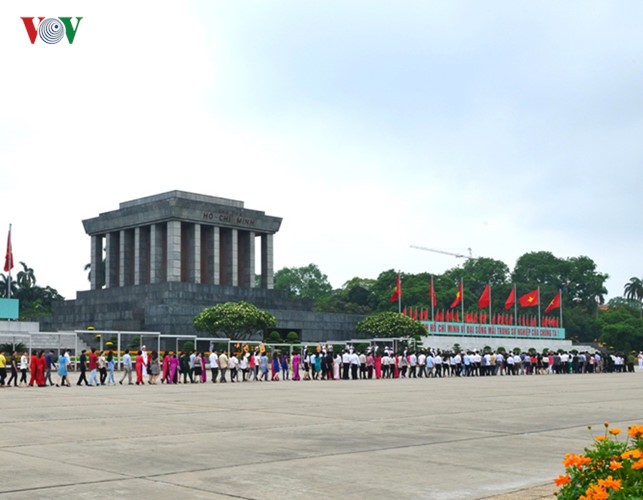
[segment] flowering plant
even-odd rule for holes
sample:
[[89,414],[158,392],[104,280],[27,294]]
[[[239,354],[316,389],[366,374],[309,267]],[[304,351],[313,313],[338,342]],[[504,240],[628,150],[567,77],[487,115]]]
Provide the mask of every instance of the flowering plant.
[[620,429],[614,427],[610,428],[609,423],[604,422],[604,434],[596,437],[592,446],[584,449],[584,454],[566,454],[562,463],[565,467],[566,473],[558,476],[554,481],[556,485],[562,487],[557,493],[558,499],[573,500],[595,500],[643,498],[643,426],[634,425],[629,427],[627,432],[628,436],[624,442],[616,437],[622,433]]

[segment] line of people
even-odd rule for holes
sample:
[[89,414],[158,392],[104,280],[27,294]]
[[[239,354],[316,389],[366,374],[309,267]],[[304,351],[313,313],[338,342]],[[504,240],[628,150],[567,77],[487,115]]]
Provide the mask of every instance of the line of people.
[[[69,387],[68,372],[71,362],[70,351],[63,351],[57,356],[52,349],[49,351],[35,351],[29,356],[27,352],[20,354],[14,351],[9,355],[5,352],[0,352],[0,386],[5,387],[32,386],[44,387],[48,385],[64,386]],[[52,373],[57,373],[58,378],[55,384],[52,378]],[[10,375],[7,381],[7,368],[9,369]],[[26,379],[29,374],[29,380]]]
[[[359,352],[349,345],[340,353],[330,349],[307,350],[290,355],[276,351],[270,354],[257,348],[254,352],[229,353],[225,352],[166,352],[160,355],[143,347],[132,354],[127,348],[122,357],[122,374],[117,383],[135,385],[164,383],[171,384],[186,383],[264,381],[410,378],[460,376],[487,376],[617,372],[633,372],[637,356],[633,353],[629,357],[619,352],[604,356],[599,353],[573,352],[518,353],[491,351],[470,351],[454,352],[429,349],[396,353],[389,347],[382,349],[372,348]],[[0,353],[0,385],[4,387],[8,365],[11,375],[7,384],[17,386],[70,386],[68,373],[72,365],[69,351],[63,351],[57,358],[53,351],[39,351],[31,355],[12,352],[10,356]],[[80,353],[77,366],[79,373],[77,384],[91,386],[116,385],[116,355],[110,350],[101,352],[92,349]],[[56,371],[59,379],[54,383],[51,376]]]

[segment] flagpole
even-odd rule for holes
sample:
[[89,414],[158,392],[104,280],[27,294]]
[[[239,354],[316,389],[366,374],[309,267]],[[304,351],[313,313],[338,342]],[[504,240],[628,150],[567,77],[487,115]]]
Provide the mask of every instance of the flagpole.
[[435,322],[434,313],[434,295],[435,297],[434,284],[433,277],[431,274],[430,292],[431,312],[431,320]]
[[491,310],[492,312],[491,303],[491,291],[490,284],[488,281],[489,289],[489,307],[488,305],[489,311],[489,318],[491,318]]
[[402,291],[401,282],[401,273],[398,272],[398,282],[399,286],[398,297],[398,313],[402,314],[401,313],[401,295],[402,297],[401,289]]
[[[11,270],[12,266],[9,266],[8,272],[7,287],[7,298],[11,298]],[[8,238],[9,246],[11,241],[11,236],[12,224],[10,224],[9,227],[9,234]],[[7,248],[7,251],[11,251],[12,254],[12,249]],[[6,256],[5,259],[6,261]]]
[[538,299],[538,326],[540,329],[541,325],[541,313],[540,294],[540,287],[539,285],[537,289]]
[[[516,324],[518,323],[517,318],[517,292],[515,283],[513,284],[514,304],[514,321]],[[517,337],[517,328],[515,331]]]
[[562,307],[562,291],[563,290],[559,289],[559,301],[560,303],[559,310],[560,328],[563,328],[563,324]]
[[462,291],[461,304],[462,320],[464,323],[464,293],[463,282],[463,278],[461,278],[461,287],[460,287]]

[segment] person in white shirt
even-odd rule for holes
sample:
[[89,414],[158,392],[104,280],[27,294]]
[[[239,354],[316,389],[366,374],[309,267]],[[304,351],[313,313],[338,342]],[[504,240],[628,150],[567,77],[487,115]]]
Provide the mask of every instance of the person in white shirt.
[[456,376],[461,376],[462,374],[461,367],[462,369],[462,357],[460,353],[457,353],[453,358],[455,366],[455,372]]
[[218,372],[218,357],[219,357],[216,351],[213,351],[209,356],[209,360],[211,373],[212,377],[212,383],[216,383]]
[[501,377],[504,373],[504,362],[505,360],[503,354],[499,351],[496,355],[496,370],[495,374],[497,375],[501,375]]
[[230,374],[231,382],[233,383],[238,380],[237,379],[238,373],[239,361],[234,352],[231,356],[230,355],[228,366],[230,370]]
[[129,349],[125,349],[124,354],[122,359],[123,367],[123,373],[122,378],[118,381],[121,386],[126,376],[128,380],[128,385],[133,385],[132,380],[132,363],[131,356],[129,353]]
[[345,350],[342,356],[342,379],[344,380],[348,380],[349,378],[349,374],[351,362],[351,356],[348,350]]
[[421,378],[425,376],[426,376],[426,355],[424,351],[420,351],[420,353],[417,357],[418,372],[418,376]]
[[359,368],[360,378],[362,379],[366,379],[366,356],[362,351],[359,355]]
[[354,352],[350,354],[351,376],[354,381],[358,378],[358,370],[360,365],[360,361],[359,356],[356,352]]
[[250,354],[246,353],[241,356],[241,358],[239,361],[239,367],[242,373],[242,381],[246,381],[247,375],[248,375],[249,361],[249,355]]
[[433,361],[435,368],[435,377],[442,377],[442,358],[440,352],[438,351],[436,355],[433,357]]
[[144,378],[147,374],[148,359],[148,355],[145,344],[141,348],[143,359],[143,363],[142,370],[143,376]]
[[219,356],[218,362],[218,366],[220,371],[220,382],[223,383],[227,382],[226,378],[226,374],[228,367],[228,358],[225,352],[222,352]]
[[417,356],[415,352],[411,352],[408,357],[409,373],[409,378],[416,378],[417,370]]

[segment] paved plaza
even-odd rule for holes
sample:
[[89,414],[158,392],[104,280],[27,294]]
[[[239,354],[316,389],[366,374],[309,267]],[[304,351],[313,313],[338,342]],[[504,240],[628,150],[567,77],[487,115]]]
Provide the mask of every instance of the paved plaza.
[[643,423],[643,373],[628,374],[570,375],[393,380],[281,382],[138,386],[47,388],[1,388],[1,498],[204,498],[227,499],[339,498],[350,499],[377,498],[476,499],[511,494],[502,498],[540,498],[552,491],[551,480],[563,471],[561,461],[567,452],[579,452],[593,441],[586,425],[593,424],[595,433],[602,433],[604,420],[620,427]]

